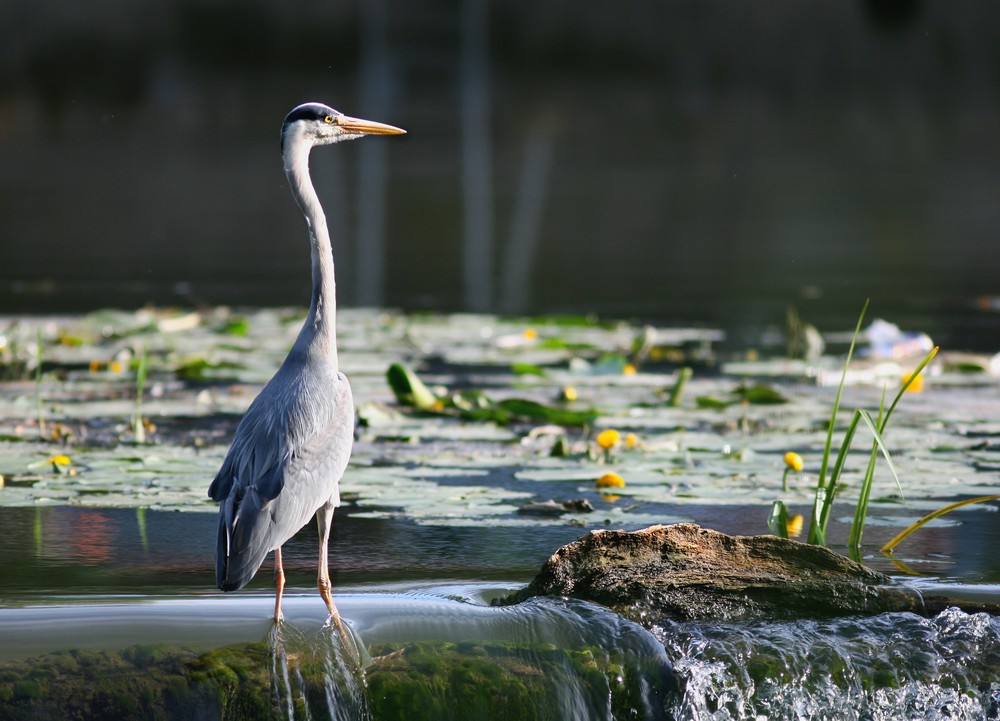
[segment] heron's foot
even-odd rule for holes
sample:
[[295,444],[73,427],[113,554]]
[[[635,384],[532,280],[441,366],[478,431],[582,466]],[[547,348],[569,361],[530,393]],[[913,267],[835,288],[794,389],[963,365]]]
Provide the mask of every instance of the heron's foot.
[[335,612],[328,617],[326,625],[331,626],[336,630],[337,635],[351,662],[355,664],[359,671],[366,665],[362,659],[368,655],[363,656],[361,647],[357,638],[338,613]]
[[354,635],[344,622],[332,598],[330,591],[328,581],[325,588],[321,578],[320,585],[320,592],[329,612],[328,625],[332,625],[336,630],[344,646],[348,651],[354,661],[360,664],[361,656],[359,647]]

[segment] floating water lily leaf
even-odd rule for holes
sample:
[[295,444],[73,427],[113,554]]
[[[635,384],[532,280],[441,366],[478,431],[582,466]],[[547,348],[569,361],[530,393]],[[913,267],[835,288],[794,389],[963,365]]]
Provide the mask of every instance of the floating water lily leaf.
[[534,316],[528,320],[534,325],[552,325],[565,328],[593,328],[600,327],[600,321],[596,316],[591,315],[553,314],[549,315]]
[[761,384],[750,386],[740,386],[733,390],[730,398],[720,398],[716,396],[703,395],[696,398],[696,403],[699,408],[723,408],[740,403],[747,403],[757,405],[774,405],[787,403],[789,399],[772,387]]
[[512,365],[512,372],[519,376],[531,376],[546,377],[546,370],[537,365],[528,363],[516,363]]
[[413,371],[401,364],[392,364],[387,371],[387,380],[398,402],[432,414],[457,415],[465,420],[493,422],[503,425],[515,421],[541,421],[560,425],[581,426],[591,423],[599,416],[595,409],[575,410],[550,406],[532,400],[515,398],[494,402],[483,392],[475,389],[458,392],[441,399],[434,396]]
[[175,371],[178,377],[187,380],[199,380],[205,378],[209,371],[224,370],[241,370],[246,367],[240,364],[229,361],[222,361],[212,362],[202,357],[198,357],[189,360],[178,366]]
[[563,426],[580,426],[592,424],[600,414],[595,409],[577,410],[548,406],[531,400],[521,399],[507,399],[498,403],[495,407],[515,418],[523,420],[539,420]]
[[249,321],[244,317],[237,317],[229,320],[222,329],[222,332],[228,335],[241,337],[247,335],[249,331]]
[[386,374],[387,380],[398,402],[402,405],[409,405],[419,409],[426,410],[430,409],[437,401],[435,396],[411,369],[399,363],[395,363],[389,366]]
[[695,400],[698,407],[701,408],[713,408],[718,409],[725,408],[737,402],[738,401],[720,399],[713,396],[703,395],[701,396],[697,396]]
[[774,404],[783,404],[788,402],[787,398],[771,386],[760,384],[747,387],[743,387],[737,388],[734,392],[741,400],[753,404],[767,405]]

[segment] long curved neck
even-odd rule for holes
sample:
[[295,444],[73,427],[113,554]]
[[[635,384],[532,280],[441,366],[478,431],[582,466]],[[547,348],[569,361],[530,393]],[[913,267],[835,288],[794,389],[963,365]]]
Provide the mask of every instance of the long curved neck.
[[336,336],[336,294],[334,264],[331,242],[324,212],[311,180],[308,165],[310,144],[296,137],[283,148],[284,167],[291,191],[303,213],[308,227],[311,248],[312,292],[309,314],[296,344],[305,343],[309,344],[308,352],[320,352],[337,364]]

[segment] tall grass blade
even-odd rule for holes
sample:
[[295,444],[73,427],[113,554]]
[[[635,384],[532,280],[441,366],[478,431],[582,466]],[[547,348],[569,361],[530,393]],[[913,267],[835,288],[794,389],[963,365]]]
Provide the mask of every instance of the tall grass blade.
[[[834,430],[842,393],[848,370],[865,315],[869,304],[869,299],[866,299],[858,319],[845,361],[841,379],[835,396],[817,483],[817,493],[816,502],[819,502],[822,492],[825,487]],[[820,538],[825,538],[825,528],[822,528],[818,522],[820,515],[819,510],[814,502],[813,516],[808,537],[808,543],[824,545]]]
[[903,497],[903,493],[900,480],[893,463],[892,462],[890,453],[884,441],[877,424],[868,411],[859,408],[858,413],[865,422],[873,436],[875,445],[881,451],[895,482],[901,497]]
[[884,545],[881,550],[884,555],[892,555],[892,551],[897,545],[930,521],[959,508],[968,505],[1000,499],[1000,495],[988,495],[969,499],[947,505],[926,515],[903,530]]
[[878,420],[872,421],[870,415],[865,412],[865,420],[873,434],[874,440],[864,480],[861,487],[848,542],[850,548],[857,549],[861,544],[869,502],[878,450],[882,451],[894,479],[901,498],[904,496],[900,481],[893,465],[882,435],[886,432],[889,419],[893,411],[909,386],[935,356],[939,349],[936,345],[901,385],[888,409],[885,409],[885,389],[880,402]]
[[936,355],[939,350],[939,346],[935,346],[907,378],[898,391],[885,416],[882,420],[881,428],[883,431],[888,422],[889,418],[905,392],[928,364]]
[[[848,546],[854,560],[860,561],[861,554],[860,545],[870,499],[878,453],[878,444],[873,441],[865,474],[859,492],[859,496],[849,534]],[[883,387],[876,424],[881,428],[885,412],[886,386]]]
[[134,420],[134,438],[137,443],[145,443],[145,425],[142,413],[142,406],[144,387],[146,379],[147,367],[147,356],[145,343],[143,342],[138,360],[136,372],[136,406]]
[[[863,532],[873,483],[878,451],[878,443],[873,442],[866,471],[859,492],[859,496],[850,530],[848,542],[849,548],[855,560],[860,560],[860,545]],[[885,386],[880,399],[879,413],[875,425],[879,425],[882,421],[885,411]]]
[[36,334],[36,358],[35,381],[35,397],[39,434],[41,440],[46,440],[46,427],[44,413],[42,394],[42,381],[43,347],[42,334],[41,329],[37,329]]
[[[814,526],[818,532],[824,540],[826,532],[838,482],[841,474],[860,419],[860,414],[856,411],[845,432],[844,438],[838,453],[828,482],[822,487],[818,487],[814,507]],[[809,542],[825,545],[824,541],[812,541],[812,528]]]

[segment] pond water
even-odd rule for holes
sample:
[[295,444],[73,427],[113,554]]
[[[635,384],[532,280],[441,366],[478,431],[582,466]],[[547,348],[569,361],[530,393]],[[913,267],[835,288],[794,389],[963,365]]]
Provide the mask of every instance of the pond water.
[[[274,630],[269,565],[240,593],[225,595],[214,590],[215,507],[203,496],[240,414],[284,353],[301,317],[294,311],[257,311],[238,316],[218,311],[211,315],[121,314],[22,320],[4,326],[7,370],[24,363],[20,375],[0,384],[0,559],[0,717],[45,718],[78,708],[88,718],[185,718],[227,712],[242,718],[549,718],[558,719],[997,718],[1000,713],[1000,626],[995,618],[951,610],[928,620],[907,613],[841,620],[770,623],[676,623],[644,628],[591,603],[543,598],[511,608],[491,608],[490,601],[528,583],[553,550],[591,530],[690,521],[731,534],[766,534],[769,505],[778,497],[807,519],[834,390],[821,379],[840,376],[835,355],[812,362],[718,355],[712,330],[656,329],[651,351],[634,371],[625,371],[649,329],[587,323],[564,325],[470,316],[418,318],[364,312],[344,314],[341,345],[362,420],[331,537],[330,554],[335,597],[353,636],[343,639],[330,628],[314,586],[317,534],[310,524],[285,547],[288,623]],[[995,503],[971,506],[930,523],[886,558],[877,549],[900,529],[949,501],[995,492],[1000,468],[997,379],[946,359],[936,362],[924,391],[904,397],[887,436],[905,500],[881,465],[862,549],[863,563],[921,591],[1000,604],[1000,533]],[[457,411],[416,413],[397,404],[384,376],[389,364],[403,360],[443,397],[483,390],[494,399],[527,398],[547,409],[597,412],[591,427],[559,426],[544,418],[507,424],[462,419]],[[877,407],[881,384],[905,371],[906,361],[860,361],[845,392],[842,408]],[[858,483],[868,455],[868,439],[849,454],[844,487],[832,511],[831,546],[843,553]],[[696,404],[695,397],[727,400],[740,383],[769,384],[787,403]],[[136,361],[144,347],[150,364],[143,406],[150,439],[134,440]],[[636,434],[634,447],[601,452],[594,439],[601,428]],[[678,406],[664,401],[682,363],[696,369]],[[805,467],[782,491],[783,453],[792,448],[804,455]],[[530,503],[586,501],[592,509],[538,515]],[[625,480],[612,496],[598,491],[594,480],[612,470]],[[567,456],[549,454],[559,436],[566,438]],[[39,438],[39,414],[57,439]],[[32,380],[38,344],[42,350],[42,375]],[[570,385],[580,397],[555,401]]]
[[[800,718],[992,718],[1000,700],[1000,621],[953,610],[932,619],[897,613],[866,619],[769,623],[678,623],[647,630],[589,603],[541,599],[512,608],[490,608],[489,601],[527,583],[552,549],[580,535],[580,528],[553,525],[521,530],[488,526],[435,527],[404,520],[358,518],[348,507],[336,519],[330,545],[337,605],[362,647],[378,654],[388,648],[412,650],[415,644],[496,644],[525,667],[547,668],[553,688],[535,699],[537,714],[523,718],[626,718],[620,706],[608,702],[616,673],[640,691],[627,705],[641,718],[718,719]],[[0,586],[0,685],[22,663],[60,653],[125,652],[137,646],[180,648],[198,655],[250,642],[264,643],[275,718],[408,718],[367,699],[368,688],[378,688],[381,659],[368,660],[372,684],[351,671],[350,659],[324,625],[325,609],[313,588],[316,533],[310,525],[285,547],[289,582],[285,628],[276,636],[270,620],[273,600],[266,566],[244,592],[225,596],[214,591],[212,564],[213,515],[115,508],[0,508],[0,556],[7,560]],[[929,575],[908,578],[886,560],[872,556],[865,561],[922,590],[1000,603],[1000,567],[994,553],[1000,534],[992,513],[968,514],[961,524],[929,529],[920,551],[906,555],[906,563]],[[756,530],[761,510],[756,507],[693,506],[684,512],[704,525],[734,532]],[[564,658],[556,672],[548,667],[552,648],[585,655],[597,647],[617,660],[594,677]],[[462,689],[439,688],[433,669],[425,669],[426,688],[438,696],[429,709],[453,709]],[[323,680],[336,692],[315,699],[318,681],[301,658],[320,653]],[[886,535],[887,525],[871,533],[877,542]],[[440,718],[476,718],[459,714]]]

